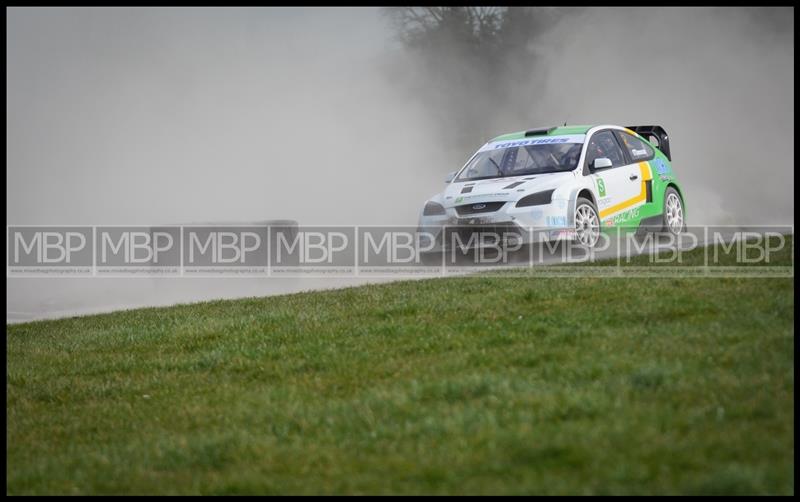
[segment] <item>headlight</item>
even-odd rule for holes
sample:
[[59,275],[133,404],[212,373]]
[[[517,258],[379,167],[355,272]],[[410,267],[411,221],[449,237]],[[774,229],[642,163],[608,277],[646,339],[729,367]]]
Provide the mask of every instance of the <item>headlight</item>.
[[443,206],[435,202],[430,201],[426,203],[423,212],[423,216],[441,215],[445,215],[445,210]]
[[548,190],[546,191],[538,192],[524,197],[517,202],[516,207],[525,207],[529,206],[542,205],[551,203],[554,190]]

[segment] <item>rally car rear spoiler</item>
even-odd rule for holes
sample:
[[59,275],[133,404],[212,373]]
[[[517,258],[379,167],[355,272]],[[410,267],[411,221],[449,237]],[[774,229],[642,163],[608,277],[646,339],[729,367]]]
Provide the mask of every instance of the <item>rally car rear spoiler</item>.
[[628,126],[628,129],[632,130],[649,141],[655,146],[671,161],[671,157],[669,145],[669,138],[663,127],[656,125],[642,125],[638,126]]

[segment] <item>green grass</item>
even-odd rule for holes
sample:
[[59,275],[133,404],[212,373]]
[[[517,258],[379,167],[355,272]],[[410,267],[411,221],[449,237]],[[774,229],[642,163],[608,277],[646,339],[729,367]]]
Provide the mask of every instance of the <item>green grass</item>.
[[[532,278],[485,276],[413,281],[292,295],[146,309],[7,326],[7,493],[204,493],[331,494],[335,493],[618,494],[791,494],[794,490],[793,371],[793,278],[750,279]],[[788,266],[792,257],[786,252],[780,259]]]

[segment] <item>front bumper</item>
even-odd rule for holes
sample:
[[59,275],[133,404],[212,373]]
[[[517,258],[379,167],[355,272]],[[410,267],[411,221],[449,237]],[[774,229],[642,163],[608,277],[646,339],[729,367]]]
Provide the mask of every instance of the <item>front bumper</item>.
[[550,204],[518,208],[511,201],[495,212],[460,216],[452,207],[446,209],[446,214],[434,216],[421,216],[418,225],[418,247],[426,251],[436,252],[457,247],[464,249],[501,246],[505,249],[540,242],[569,241],[574,240],[575,234],[572,222],[568,215],[569,200],[553,200]]

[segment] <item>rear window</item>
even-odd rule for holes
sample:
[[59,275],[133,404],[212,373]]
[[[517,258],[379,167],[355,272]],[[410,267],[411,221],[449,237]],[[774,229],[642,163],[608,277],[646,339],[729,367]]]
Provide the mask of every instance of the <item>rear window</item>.
[[640,139],[624,131],[614,131],[618,136],[622,144],[632,160],[636,162],[651,160],[654,156],[654,149]]

